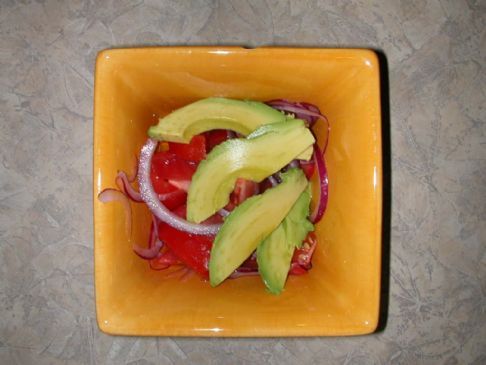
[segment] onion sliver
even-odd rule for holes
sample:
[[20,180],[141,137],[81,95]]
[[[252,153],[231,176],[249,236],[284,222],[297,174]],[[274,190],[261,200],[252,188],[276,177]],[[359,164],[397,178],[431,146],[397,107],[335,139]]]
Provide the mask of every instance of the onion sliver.
[[218,213],[222,218],[223,216],[223,218],[228,216],[230,213],[229,211],[223,208],[219,210]]
[[[130,183],[130,179],[124,171],[120,171],[117,176],[116,179],[117,186],[134,202],[143,202],[140,193],[134,189]],[[167,193],[159,194],[158,195],[159,200],[163,202],[170,197],[180,192],[176,190]]]
[[120,189],[124,191],[127,196],[132,200],[136,202],[144,202],[141,198],[140,193],[133,188],[130,183],[130,181],[127,175],[124,171],[120,171],[117,175],[116,180],[117,185]]
[[279,183],[276,178],[271,175],[271,176],[268,177],[268,179],[272,186],[273,187],[277,186]]
[[327,171],[324,160],[323,155],[318,145],[316,143],[314,146],[314,160],[316,164],[319,182],[319,198],[318,203],[315,208],[310,218],[313,223],[316,223],[320,221],[326,209],[328,200],[328,178]]
[[266,104],[282,112],[294,114],[296,117],[304,120],[308,123],[309,127],[313,127],[317,120],[321,120],[324,125],[324,132],[327,135],[320,134],[320,140],[323,141],[323,152],[325,152],[327,148],[328,141],[330,130],[330,125],[327,117],[322,114],[317,106],[306,102],[293,102],[283,99],[276,99],[265,102]]
[[240,271],[236,270],[228,277],[231,279],[236,279],[241,277],[254,276],[258,276],[260,272],[256,271]]
[[[292,113],[298,116],[304,116],[313,117],[317,119],[320,119],[325,120],[325,117],[319,113],[314,112],[306,109],[305,108],[301,108],[294,106],[290,106],[270,105],[274,108],[285,112]],[[311,118],[308,119],[306,118],[308,122]],[[311,124],[313,124],[312,121]]]
[[156,258],[159,254],[160,250],[163,246],[163,242],[157,239],[153,245],[149,248],[145,248],[135,244],[134,243],[132,247],[134,252],[139,256],[144,259],[149,260]]
[[299,167],[299,164],[298,160],[292,160],[288,165],[289,168],[295,168]]

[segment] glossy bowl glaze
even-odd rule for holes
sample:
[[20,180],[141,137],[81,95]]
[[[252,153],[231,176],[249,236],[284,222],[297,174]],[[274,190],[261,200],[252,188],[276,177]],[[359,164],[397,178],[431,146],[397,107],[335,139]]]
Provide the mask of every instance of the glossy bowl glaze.
[[[102,52],[97,57],[95,83],[93,198],[94,202],[96,310],[100,329],[109,334],[183,336],[305,336],[365,334],[375,331],[378,319],[380,284],[382,186],[379,69],[377,57],[372,51],[349,49],[306,49],[264,48],[252,49],[216,47],[172,47],[107,50]],[[331,131],[326,157],[329,174],[329,204],[324,218],[316,227],[319,243],[313,261],[313,267],[307,275],[290,277],[282,294],[276,297],[267,292],[259,277],[249,277],[226,281],[215,289],[194,275],[181,277],[181,272],[151,270],[146,262],[133,253],[130,242],[146,243],[151,217],[143,204],[133,204],[133,230],[130,238],[126,234],[124,212],[119,203],[101,204],[96,197],[103,188],[113,187],[117,170],[129,169],[146,138],[146,129],[160,117],[188,103],[210,96],[263,100],[283,98],[317,104],[330,121]],[[317,128],[316,134],[319,139],[324,131]]]

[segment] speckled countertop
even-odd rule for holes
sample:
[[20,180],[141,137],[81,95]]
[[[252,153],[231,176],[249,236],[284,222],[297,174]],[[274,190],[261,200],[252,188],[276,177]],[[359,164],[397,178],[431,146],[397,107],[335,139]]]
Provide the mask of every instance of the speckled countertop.
[[[486,364],[486,100],[485,96],[486,2],[473,0],[387,1],[248,1],[13,1],[0,1],[0,364],[314,364]],[[388,313],[385,329],[373,335],[352,338],[226,339],[145,338],[114,337],[102,334],[96,326],[93,287],[93,248],[91,191],[93,70],[96,53],[103,48],[137,45],[178,45],[182,44],[347,46],[375,47],[387,56],[389,72],[390,118],[385,121],[391,132],[391,208],[390,253]]]

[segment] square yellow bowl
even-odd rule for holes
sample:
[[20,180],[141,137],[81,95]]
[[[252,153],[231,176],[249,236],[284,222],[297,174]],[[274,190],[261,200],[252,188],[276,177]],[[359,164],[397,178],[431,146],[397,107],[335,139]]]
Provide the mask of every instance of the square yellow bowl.
[[[314,336],[367,334],[374,331],[378,321],[380,286],[382,183],[379,66],[376,54],[372,51],[352,49],[303,49],[269,48],[247,49],[232,47],[166,47],[106,50],[99,54],[96,63],[94,129],[94,178],[93,185],[95,240],[95,276],[97,319],[100,329],[106,333],[125,335],[201,336]],[[313,259],[313,267],[307,275],[289,277],[283,294],[275,297],[266,291],[259,276],[228,280],[215,289],[194,275],[181,279],[176,272],[151,270],[146,262],[133,253],[130,242],[146,243],[150,222],[149,210],[142,204],[133,204],[133,231],[130,238],[125,232],[124,210],[119,203],[101,204],[96,197],[106,187],[113,187],[117,170],[129,170],[147,137],[147,128],[157,122],[157,118],[189,103],[210,96],[221,96],[240,99],[266,100],[278,98],[315,103],[328,118],[331,126],[329,145],[325,156],[329,175],[329,203],[324,219],[315,227],[319,243]],[[322,144],[323,131],[317,128],[316,135]]]

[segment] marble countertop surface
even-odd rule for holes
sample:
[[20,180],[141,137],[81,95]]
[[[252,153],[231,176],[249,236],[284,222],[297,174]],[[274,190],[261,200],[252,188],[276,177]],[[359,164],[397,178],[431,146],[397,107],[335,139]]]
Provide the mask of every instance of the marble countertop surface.
[[[485,112],[486,2],[478,0],[382,1],[280,1],[276,0],[190,1],[99,1],[5,0],[0,2],[0,364],[441,364],[486,364],[486,137]],[[390,109],[391,158],[391,203],[389,267],[384,268],[389,288],[386,327],[370,336],[339,338],[231,339],[113,337],[100,332],[96,326],[93,281],[93,246],[91,189],[93,88],[94,59],[100,49],[135,45],[259,45],[367,47],[382,50],[388,60]]]

